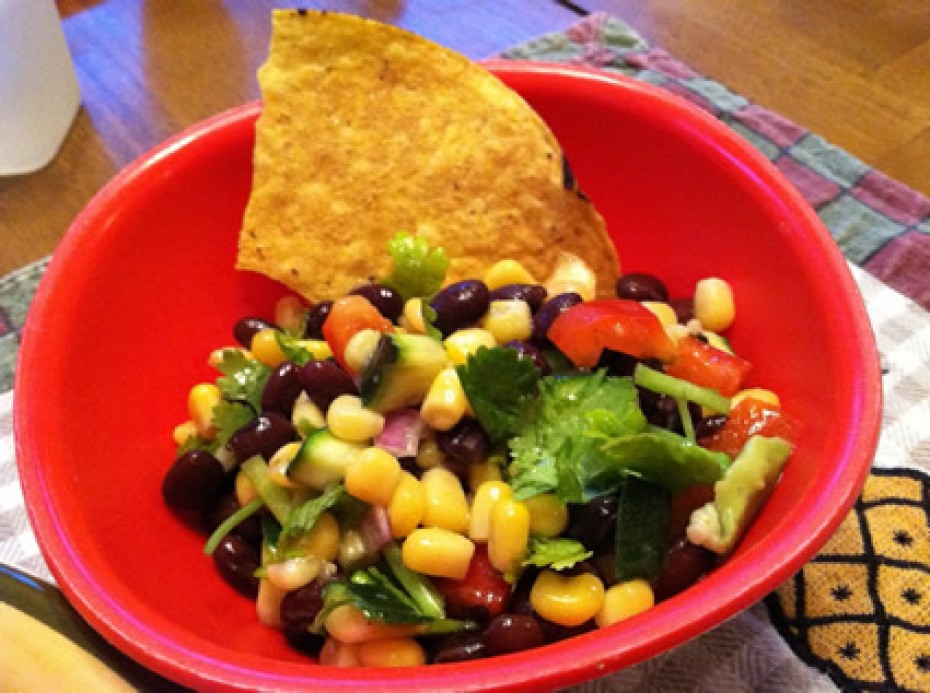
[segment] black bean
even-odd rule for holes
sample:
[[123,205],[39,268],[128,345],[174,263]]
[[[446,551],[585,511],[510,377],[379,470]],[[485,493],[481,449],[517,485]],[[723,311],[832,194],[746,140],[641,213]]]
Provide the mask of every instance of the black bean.
[[433,663],[448,663],[478,659],[487,656],[487,650],[481,633],[473,631],[463,631],[448,636],[443,639],[433,659]]
[[244,317],[237,321],[233,328],[233,334],[236,341],[246,348],[251,348],[252,339],[256,333],[265,329],[276,329],[276,325],[258,317]]
[[604,348],[596,366],[597,369],[605,368],[610,376],[624,377],[632,376],[636,365],[641,361],[630,355]]
[[490,300],[490,292],[487,286],[481,280],[465,280],[449,285],[443,289],[431,300],[430,305],[436,312],[437,316],[433,325],[446,337],[456,330],[473,324],[487,311]]
[[359,295],[365,298],[387,319],[396,322],[403,312],[404,301],[401,295],[395,290],[383,284],[372,283],[359,286],[351,290],[350,294]]
[[515,349],[521,357],[531,360],[543,376],[551,374],[551,367],[546,357],[538,346],[527,340],[511,340],[504,345],[506,346]]
[[548,621],[545,619],[539,619],[540,625],[545,635],[546,642],[555,642],[579,635],[592,630],[596,629],[596,624],[592,618],[577,626],[565,626]]
[[606,494],[595,498],[583,505],[570,505],[570,522],[567,532],[568,536],[576,539],[592,550],[596,550],[612,542],[615,530],[618,499],[616,495]]
[[695,426],[695,437],[699,440],[710,437],[718,431],[724,424],[727,420],[727,416],[722,414],[705,417],[701,419]]
[[285,630],[294,632],[305,631],[311,626],[323,607],[323,591],[327,584],[327,580],[316,578],[306,585],[287,593],[282,600],[280,606],[280,617]]
[[573,306],[584,301],[579,294],[572,292],[555,295],[544,303],[535,314],[533,318],[533,324],[532,341],[537,344],[546,344],[547,336],[549,329],[556,318]]
[[461,420],[451,430],[437,432],[436,437],[440,450],[454,460],[467,464],[484,461],[488,456],[490,448],[490,442],[487,435],[476,420],[466,417]]
[[499,300],[522,300],[528,304],[532,312],[536,312],[541,306],[545,300],[547,295],[546,289],[542,286],[537,284],[509,284],[491,291],[490,296],[490,301]]
[[629,273],[621,276],[617,280],[615,289],[618,298],[640,301],[655,301],[666,302],[668,298],[668,291],[662,280],[650,274],[642,273]]
[[675,312],[678,323],[685,324],[689,321],[694,318],[694,303],[692,298],[687,297],[669,299],[669,303]]
[[267,380],[262,393],[261,404],[263,411],[274,411],[284,415],[289,416],[296,400],[303,388],[299,374],[300,368],[291,361],[285,361],[272,371]]
[[[676,399],[667,395],[658,394],[649,390],[640,388],[639,397],[641,408],[647,419],[653,425],[681,434],[684,430]],[[701,415],[700,407],[692,403],[688,403],[688,408],[693,422],[699,422]]]
[[282,446],[297,439],[297,433],[289,418],[275,412],[268,412],[259,415],[232,435],[227,444],[239,464],[258,454],[267,460]]
[[333,301],[327,300],[314,304],[308,312],[304,335],[306,338],[319,339],[323,338],[322,328],[329,314]]
[[334,360],[312,360],[299,369],[299,378],[304,390],[310,398],[321,410],[325,411],[336,397],[346,394],[357,394],[358,390],[353,378],[337,364]]
[[226,472],[218,460],[206,450],[192,449],[177,457],[162,482],[162,495],[167,505],[179,509],[206,509],[220,493]]
[[482,633],[487,653],[491,656],[505,654],[534,648],[545,644],[546,637],[538,619],[534,615],[505,613],[495,617]]
[[703,547],[697,546],[688,541],[686,537],[681,537],[670,547],[665,559],[662,572],[653,584],[656,601],[661,601],[672,597],[695,583],[712,568],[714,561],[714,554]]
[[261,564],[259,551],[240,538],[233,535],[227,535],[219,544],[213,554],[213,561],[218,571],[224,580],[244,596],[255,599],[258,593],[259,580],[254,574]]

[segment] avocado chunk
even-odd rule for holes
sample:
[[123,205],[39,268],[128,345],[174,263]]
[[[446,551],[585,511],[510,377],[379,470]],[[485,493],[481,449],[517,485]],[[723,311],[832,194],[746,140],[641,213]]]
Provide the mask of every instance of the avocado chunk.
[[312,432],[306,437],[294,459],[288,465],[286,474],[291,480],[321,491],[329,484],[343,480],[347,468],[365,446],[360,443],[351,442],[339,439],[325,427]]
[[719,482],[714,485],[714,500],[693,512],[687,530],[688,540],[697,545],[703,546],[719,554],[726,554],[732,551],[774,488],[784,465],[792,452],[792,444],[781,438],[774,437],[752,436]]
[[361,399],[367,408],[383,413],[420,404],[435,378],[447,364],[447,356],[443,345],[435,339],[424,335],[385,333],[381,337],[367,366],[362,373],[360,388]]

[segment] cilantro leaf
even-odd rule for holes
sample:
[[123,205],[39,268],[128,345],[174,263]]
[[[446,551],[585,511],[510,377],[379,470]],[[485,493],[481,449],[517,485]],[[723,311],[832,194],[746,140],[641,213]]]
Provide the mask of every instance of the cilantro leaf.
[[284,543],[291,543],[310,533],[323,512],[331,508],[347,494],[344,484],[338,484],[316,497],[306,501],[292,510],[288,515],[281,531],[279,542]]
[[298,366],[302,366],[315,359],[307,348],[301,344],[301,339],[297,337],[278,331],[275,335],[277,343],[287,360],[294,362]]
[[221,358],[216,367],[224,376],[217,379],[217,384],[224,399],[247,402],[256,413],[261,410],[261,396],[266,383],[272,371],[269,367],[254,359],[248,357],[239,349],[224,349],[221,353]]
[[341,605],[350,604],[362,611],[369,619],[389,623],[422,625],[422,633],[447,633],[477,627],[473,622],[446,618],[441,595],[428,578],[407,568],[403,564],[397,544],[387,544],[384,551],[385,561],[377,565],[353,572],[349,579],[329,583],[324,592],[324,607],[312,628],[317,631],[324,626],[326,616]]
[[469,357],[465,365],[456,368],[468,400],[478,420],[493,442],[505,439],[513,433],[515,422],[519,415],[523,399],[536,393],[540,376],[539,371],[530,359],[522,358],[515,349],[503,347],[481,347]]
[[517,435],[508,442],[513,460],[510,469],[510,480],[517,498],[524,499],[540,493],[554,491],[565,502],[585,502],[597,494],[587,484],[587,468],[599,449],[607,440],[641,431],[648,424],[638,405],[636,388],[629,378],[607,377],[603,371],[594,373],[544,377],[539,382],[539,396],[525,399],[515,425]]
[[219,404],[214,408],[211,421],[217,429],[217,433],[213,442],[215,450],[223,446],[233,434],[255,418],[255,410],[249,405],[240,401],[233,401],[221,400]]
[[544,537],[535,537],[532,542],[528,556],[523,562],[524,566],[550,567],[557,571],[569,568],[581,561],[585,560],[593,555],[593,551],[587,550],[582,543],[574,539],[559,537],[552,538]]
[[426,239],[401,232],[397,234],[388,244],[388,249],[393,261],[393,271],[383,282],[400,293],[405,301],[414,297],[430,297],[441,287],[450,263],[443,249],[431,249]]

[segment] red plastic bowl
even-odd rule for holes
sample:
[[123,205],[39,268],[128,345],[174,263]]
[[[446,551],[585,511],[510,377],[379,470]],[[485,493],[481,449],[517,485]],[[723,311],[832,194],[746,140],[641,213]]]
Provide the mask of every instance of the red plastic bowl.
[[186,131],[137,161],[114,179],[77,219],[51,261],[25,328],[16,384],[15,430],[20,472],[32,522],[51,569],[67,596],[90,623],[119,649],[168,678],[199,689],[315,689],[350,685],[403,689],[555,688],[606,674],[681,644],[753,604],[798,570],[831,535],[854,501],[870,466],[879,428],[880,394],[877,353],[860,297],[838,248],[808,206],[769,163],[723,125],[683,101],[642,83],[570,67],[501,63],[492,69],[541,113],[560,139],[585,190],[606,217],[626,271],[648,270],[666,279],[673,294],[686,295],[701,276],[722,275],[735,286],[738,319],[730,334],[739,352],[755,363],[753,381],[781,393],[785,408],[805,424],[802,438],[776,491],[733,557],[700,584],[625,623],[532,651],[462,664],[399,670],[333,669],[318,665],[289,649],[280,635],[258,624],[252,603],[231,591],[201,552],[203,539],[178,522],[161,503],[160,482],[173,457],[172,429],[186,417],[186,393],[192,384],[213,375],[204,361],[212,348],[230,343],[233,321],[246,314],[268,314],[284,290],[269,280],[233,269],[237,235],[250,187],[253,124],[261,106],[252,104],[227,112]]

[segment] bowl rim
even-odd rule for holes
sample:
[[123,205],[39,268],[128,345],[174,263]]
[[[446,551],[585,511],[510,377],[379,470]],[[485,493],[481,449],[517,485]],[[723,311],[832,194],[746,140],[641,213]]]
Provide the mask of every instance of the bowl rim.
[[[703,611],[682,627],[679,614],[665,602],[650,610],[648,619],[631,619],[620,629],[613,627],[545,646],[545,658],[531,651],[454,665],[434,665],[387,674],[382,670],[342,670],[318,666],[283,671],[253,671],[241,666],[228,666],[180,644],[164,640],[114,602],[65,541],[61,515],[55,511],[32,432],[42,419],[41,397],[20,394],[14,412],[14,434],[19,471],[30,521],[45,559],[63,592],[87,621],[117,647],[161,674],[187,685],[227,689],[317,685],[322,682],[408,689],[413,684],[458,690],[523,687],[534,681],[562,687],[637,663],[687,641],[755,603],[796,572],[828,540],[852,506],[868,474],[879,434],[882,398],[877,348],[863,302],[844,257],[812,208],[765,157],[724,124],[681,97],[623,75],[574,65],[498,59],[482,63],[492,72],[503,77],[524,76],[576,80],[625,92],[629,98],[655,101],[701,131],[713,135],[715,144],[746,162],[813,234],[825,260],[823,273],[838,282],[850,317],[849,341],[856,344],[856,359],[864,365],[865,380],[853,392],[859,426],[846,444],[846,463],[838,472],[829,491],[830,503],[819,503],[805,512],[804,533],[791,532],[765,547],[778,563],[762,575],[733,570],[715,590],[727,596],[709,594]],[[112,178],[75,219],[53,256],[39,286],[23,330],[14,391],[20,393],[41,392],[40,347],[50,321],[42,309],[68,270],[68,257],[81,252],[106,208],[137,178],[192,143],[242,121],[257,118],[262,104],[255,100],[200,121],[144,153]]]

